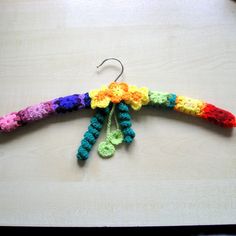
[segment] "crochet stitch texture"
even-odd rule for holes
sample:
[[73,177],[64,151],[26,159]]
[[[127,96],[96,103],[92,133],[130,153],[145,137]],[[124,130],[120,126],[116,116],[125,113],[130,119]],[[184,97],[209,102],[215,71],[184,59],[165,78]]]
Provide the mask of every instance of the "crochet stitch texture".
[[[91,90],[89,93],[71,95],[54,99],[50,101],[40,103],[23,109],[18,112],[14,112],[0,117],[0,131],[5,133],[10,132],[21,126],[31,122],[45,118],[53,114],[57,114],[69,112],[86,108],[93,108],[91,109],[99,108],[103,109],[108,107],[111,103],[116,104],[120,104],[120,103],[128,105],[135,110],[139,110],[143,106],[147,105],[159,108],[171,109],[190,115],[199,117],[223,127],[231,128],[236,126],[236,118],[232,113],[200,100],[177,95],[172,93],[164,93],[156,91],[152,91],[145,87],[139,88],[135,86],[124,83],[113,82],[108,86],[104,86],[100,89]],[[124,128],[129,128],[130,123],[125,121],[120,123],[121,128],[124,135],[130,132],[130,138],[133,134],[133,132]],[[118,116],[119,120],[125,119],[127,121],[131,118],[129,113],[125,114],[121,112]],[[126,138],[127,141],[132,139]]]

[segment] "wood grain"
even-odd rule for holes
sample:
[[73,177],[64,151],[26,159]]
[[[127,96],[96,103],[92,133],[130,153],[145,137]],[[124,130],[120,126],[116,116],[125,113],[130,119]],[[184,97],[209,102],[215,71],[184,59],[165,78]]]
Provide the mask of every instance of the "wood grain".
[[[137,134],[135,142],[128,148],[122,145],[113,158],[106,160],[99,158],[96,151],[97,145],[93,150],[90,158],[83,167],[76,162],[75,153],[88,124],[93,111],[82,111],[55,117],[29,125],[9,135],[0,135],[0,225],[96,226],[161,225],[228,224],[236,223],[236,132],[223,129],[194,118],[172,112],[158,110],[144,109],[139,112],[133,112],[133,126]],[[108,57],[117,57],[125,64],[125,73],[122,79],[128,83],[202,99],[236,113],[236,2],[228,0],[174,0],[106,1],[40,0],[1,0],[0,8],[0,116],[36,103],[61,96],[82,92],[107,84],[115,78],[120,69],[115,64],[111,63],[98,73],[95,66]]]

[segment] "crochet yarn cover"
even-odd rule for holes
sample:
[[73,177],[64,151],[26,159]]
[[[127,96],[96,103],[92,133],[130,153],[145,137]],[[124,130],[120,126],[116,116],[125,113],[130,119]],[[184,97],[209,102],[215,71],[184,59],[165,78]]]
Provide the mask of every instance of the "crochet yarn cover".
[[[99,108],[103,109],[109,106],[109,104],[125,104],[129,106],[134,110],[140,110],[142,106],[148,105],[159,108],[172,109],[190,115],[202,118],[214,123],[223,127],[231,128],[236,126],[236,117],[231,113],[201,100],[189,98],[184,96],[178,96],[172,93],[164,93],[156,91],[151,91],[145,87],[139,88],[135,86],[124,83],[113,82],[108,87],[103,85],[101,89],[92,90],[88,93],[80,94],[76,94],[64,97],[57,98],[52,100],[28,107],[17,112],[13,112],[4,116],[0,117],[0,131],[5,133],[10,132],[21,126],[23,126],[34,121],[42,119],[54,114],[70,112],[87,108],[93,108],[91,109]],[[123,114],[119,114],[119,119],[121,120],[125,118],[127,124],[128,120],[129,114]],[[134,136],[133,132],[130,137]],[[119,105],[120,108],[123,105]],[[130,132],[130,131],[124,130]]]

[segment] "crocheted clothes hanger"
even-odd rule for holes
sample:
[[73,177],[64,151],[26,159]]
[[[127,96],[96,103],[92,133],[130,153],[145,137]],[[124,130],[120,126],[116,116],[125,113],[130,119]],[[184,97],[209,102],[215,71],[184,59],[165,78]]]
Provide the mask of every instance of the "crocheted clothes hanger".
[[[69,96],[57,98],[52,100],[40,103],[36,105],[30,106],[17,112],[13,112],[4,116],[0,117],[0,131],[7,133],[12,131],[19,127],[31,122],[45,118],[54,114],[58,114],[80,110],[87,108],[91,108],[95,110],[95,114],[91,119],[90,124],[78,150],[77,158],[81,160],[86,160],[92,147],[95,143],[99,135],[106,120],[107,120],[107,129],[105,141],[101,142],[98,147],[98,153],[103,157],[109,157],[114,154],[116,146],[123,142],[130,144],[135,137],[135,133],[132,128],[131,116],[129,110],[132,109],[138,111],[144,106],[150,106],[156,108],[162,108],[177,111],[204,119],[225,128],[231,128],[236,127],[236,117],[231,113],[201,100],[177,95],[173,93],[166,93],[150,90],[146,87],[139,87],[121,82],[116,82],[122,74],[124,70],[122,63],[117,58],[107,58],[98,67],[109,60],[115,60],[119,62],[121,66],[121,71],[117,78],[108,86],[103,86],[99,89],[92,90],[86,93],[69,95]],[[111,132],[112,122],[114,122],[116,129]]]

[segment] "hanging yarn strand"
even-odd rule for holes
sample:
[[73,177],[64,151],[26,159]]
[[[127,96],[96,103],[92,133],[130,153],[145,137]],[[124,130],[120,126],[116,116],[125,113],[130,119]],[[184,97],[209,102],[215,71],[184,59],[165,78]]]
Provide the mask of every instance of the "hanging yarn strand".
[[[119,128],[119,124],[118,124],[115,112],[116,105],[114,103],[108,117],[107,128],[106,137],[105,141],[101,142],[98,147],[98,152],[101,157],[106,158],[113,156],[116,150],[115,146],[116,146],[122,143],[123,139],[123,134],[121,130]],[[113,114],[115,120],[116,130],[115,130],[111,132],[112,118]]]
[[112,108],[108,116],[107,127],[107,132],[106,130],[107,136],[110,134],[111,130],[112,117],[114,113],[115,109],[115,106],[117,105],[113,104]]

